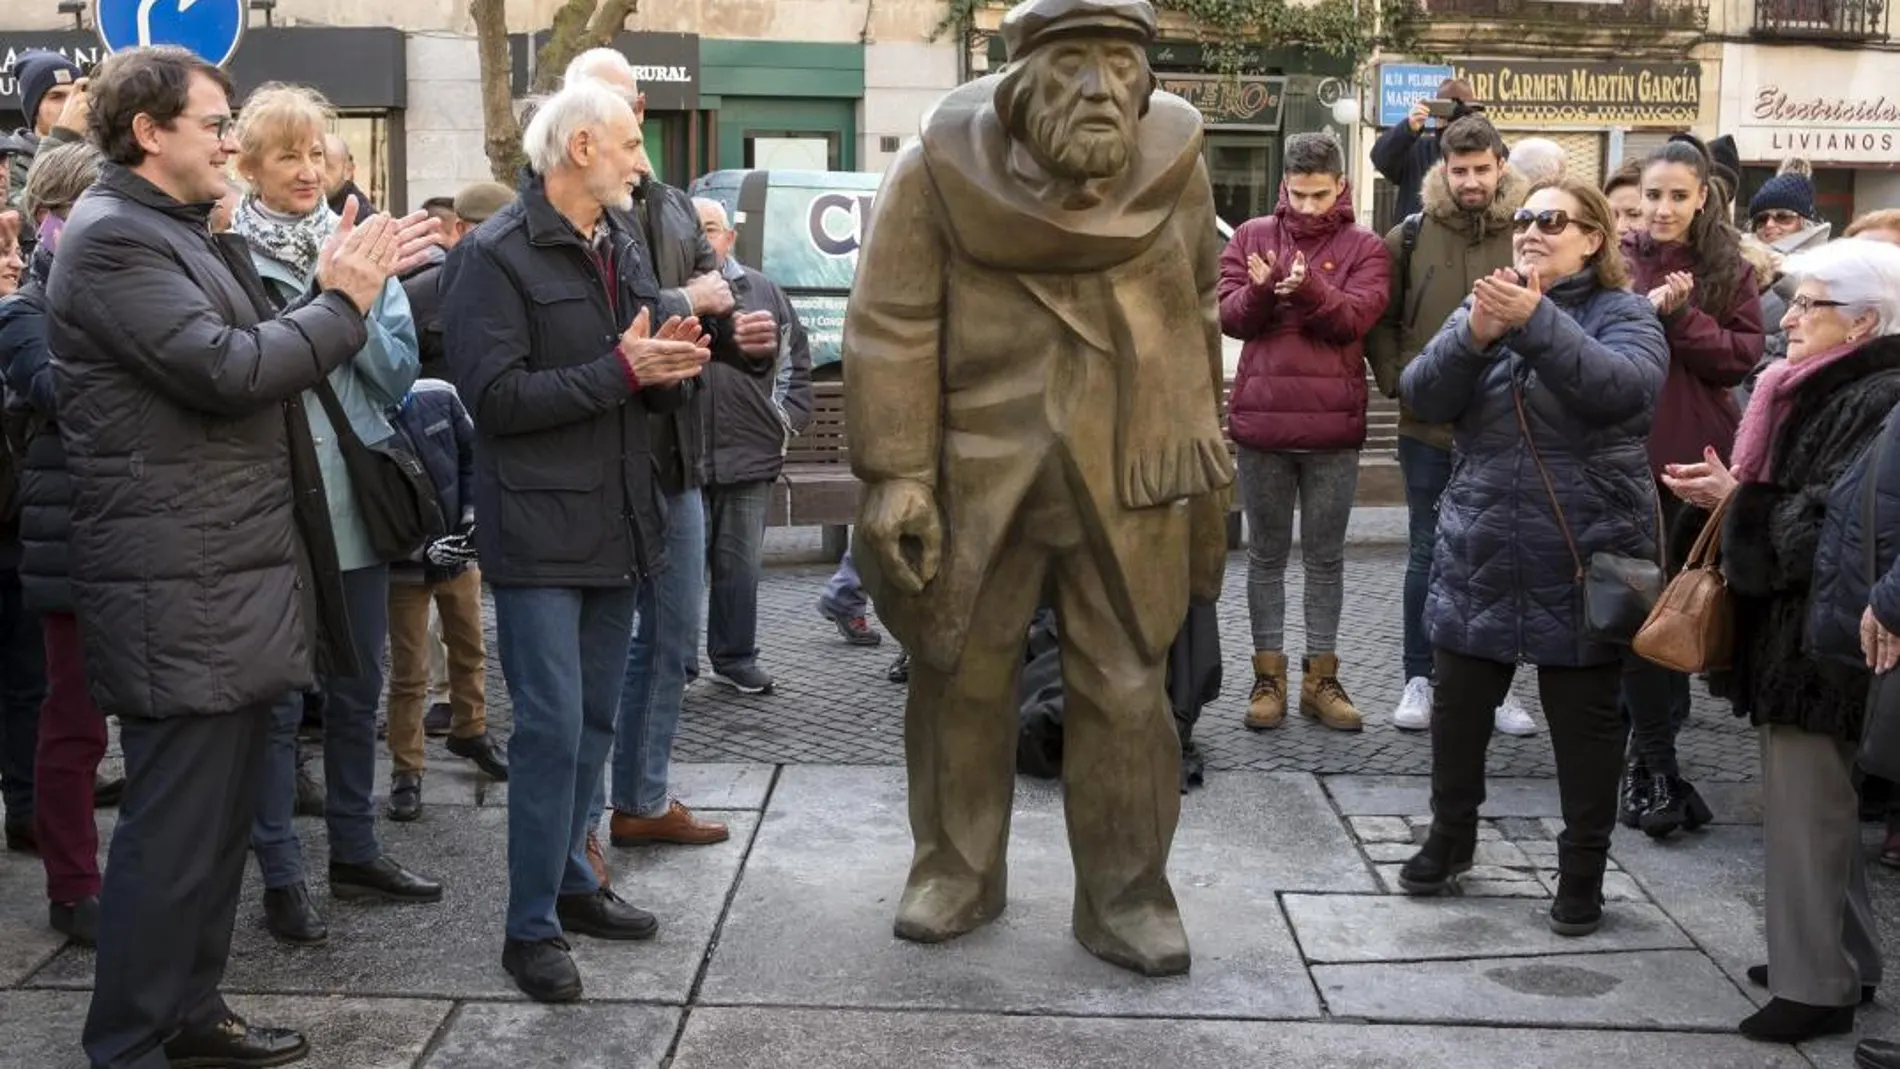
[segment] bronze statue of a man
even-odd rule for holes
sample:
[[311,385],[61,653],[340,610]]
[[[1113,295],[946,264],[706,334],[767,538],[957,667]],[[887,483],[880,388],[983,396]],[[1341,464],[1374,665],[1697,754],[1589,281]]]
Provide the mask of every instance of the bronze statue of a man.
[[1058,613],[1065,691],[1064,797],[1076,879],[1073,928],[1080,943],[1105,960],[1155,976],[1187,971],[1189,948],[1165,869],[1179,811],[1177,738],[1165,697],[1165,653],[1194,598],[1217,598],[1225,559],[1224,518],[1234,469],[1216,415],[1223,378],[1215,292],[1220,248],[1197,111],[1156,87],[1144,48],[1155,37],[1155,14],[1147,0],[1025,0],[1002,22],[1010,66],[949,93],[889,169],[877,198],[843,327],[847,412],[853,471],[865,484],[858,559],[879,614],[913,657],[905,727],[914,859],[895,927],[900,938],[946,941],[996,918],[1004,907],[1017,719],[1015,690],[1028,621],[1045,597]]

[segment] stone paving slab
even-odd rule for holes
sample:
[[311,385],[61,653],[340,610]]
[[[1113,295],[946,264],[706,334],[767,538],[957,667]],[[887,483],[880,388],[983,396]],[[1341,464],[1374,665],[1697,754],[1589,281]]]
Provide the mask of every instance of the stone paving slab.
[[1577,940],[1576,953],[1559,956],[1404,963],[1319,965],[1311,973],[1332,1014],[1374,1021],[1670,1029],[1729,1031],[1756,1009],[1703,954],[1689,951],[1646,951],[1631,953],[1587,953],[1589,940]]
[[[312,1047],[310,1057],[296,1064],[311,1069],[410,1069],[451,1009],[449,1002],[402,999],[299,995],[292,997],[230,997],[233,1010],[256,1023],[302,1030]],[[89,1001],[87,993],[59,991],[0,991],[0,1064],[35,1069],[85,1069],[88,1063],[81,1047],[81,1034]]]
[[[522,998],[500,965],[506,897],[506,811],[500,808],[444,808],[458,818],[402,825],[379,821],[378,832],[390,855],[446,885],[441,903],[420,905],[337,902],[328,897],[326,840],[320,819],[298,819],[312,890],[329,921],[330,941],[317,949],[280,946],[263,928],[260,885],[254,865],[249,867],[226,978],[227,991],[265,993],[345,991],[361,995],[446,998]],[[695,848],[608,849],[608,860],[623,897],[654,911],[661,921],[660,935],[648,942],[613,942],[577,937],[573,947],[589,997],[679,1003],[686,1001],[758,816],[743,811],[719,814],[732,826],[733,838],[724,844]],[[93,980],[93,955],[73,946],[32,977],[33,986],[88,987]]]
[[[1327,792],[1343,815],[1375,821],[1385,818],[1410,817],[1430,812],[1430,776],[1373,776],[1341,775],[1324,777]],[[1516,818],[1561,819],[1561,809],[1555,780],[1546,778],[1493,778],[1486,781],[1487,798],[1480,815],[1487,818]],[[1761,824],[1761,800],[1759,783],[1707,782],[1697,786],[1715,814],[1714,824]],[[1642,833],[1619,827],[1618,837],[1640,838]]]
[[658,1069],[678,1030],[681,1009],[624,1005],[549,1006],[534,1004],[477,1002],[462,1005],[449,1023],[440,1043],[424,1064],[422,1069],[516,1069],[531,1066],[558,1066],[564,1069]]
[[0,850],[0,987],[18,986],[65,944],[65,938],[48,927],[45,872],[40,857]]
[[[1512,899],[1469,897],[1418,899],[1393,896],[1286,895],[1282,902],[1308,962],[1336,963],[1531,956],[1574,953],[1580,942],[1550,933],[1545,921],[1549,904]],[[1694,949],[1694,943],[1658,908],[1645,904],[1619,904],[1607,908],[1603,927],[1587,941],[1591,951],[1628,951],[1662,949]]]
[[[1013,818],[1009,908],[996,923],[945,945],[918,946],[895,939],[890,929],[911,854],[902,772],[892,769],[796,767],[784,770],[701,991],[705,1004],[779,1004],[1052,1012],[1092,1015],[1314,1017],[1320,1010],[1274,893],[1284,889],[1371,891],[1372,879],[1311,777],[1228,777],[1189,799],[1171,857],[1171,874],[1196,956],[1190,977],[1147,981],[1091,957],[1075,943],[1070,931],[1073,879],[1057,790],[1041,783],[1020,786]],[[815,938],[827,948],[822,957],[812,953]]]
[[1678,1069],[1720,1066],[1724,1069],[1795,1069],[1809,1064],[1798,1053],[1729,1036],[1537,1029],[1476,1029],[1218,1021],[1169,1021],[860,1012],[852,1010],[710,1009],[692,1011],[672,1069],[886,1069],[898,1065],[920,1069],[1074,1069],[1148,1069],[1163,1065],[1210,1069],[1534,1069]]
[[[675,763],[670,770],[669,789],[676,798],[693,810],[761,810],[764,805],[775,771],[774,766],[752,763],[694,763]],[[432,820],[430,806],[481,806],[506,809],[509,784],[490,780],[467,761],[449,755],[440,759],[431,756],[424,777],[424,824]],[[388,798],[392,768],[392,762],[385,751],[378,758],[375,790],[379,806]],[[318,781],[322,780],[322,761],[312,760],[306,768]]]
[[1640,836],[1615,836],[1610,854],[1650,897],[1690,934],[1717,965],[1750,996],[1765,1002],[1766,994],[1748,984],[1744,974],[1749,966],[1767,961],[1763,909],[1765,893],[1761,828],[1736,826],[1707,828],[1692,838],[1680,836],[1659,843]]

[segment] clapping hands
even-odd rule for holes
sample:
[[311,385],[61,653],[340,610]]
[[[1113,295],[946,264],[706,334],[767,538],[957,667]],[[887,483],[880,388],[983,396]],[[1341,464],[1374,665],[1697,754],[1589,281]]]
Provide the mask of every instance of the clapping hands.
[[1669,315],[1685,306],[1694,288],[1694,277],[1686,272],[1671,272],[1665,279],[1664,283],[1651,290],[1647,295],[1659,315]]
[[1489,276],[1481,278],[1474,284],[1471,310],[1468,326],[1474,341],[1486,348],[1496,343],[1509,331],[1526,325],[1543,299],[1541,274],[1533,267],[1528,278],[1520,284],[1518,273],[1510,269],[1500,269]]

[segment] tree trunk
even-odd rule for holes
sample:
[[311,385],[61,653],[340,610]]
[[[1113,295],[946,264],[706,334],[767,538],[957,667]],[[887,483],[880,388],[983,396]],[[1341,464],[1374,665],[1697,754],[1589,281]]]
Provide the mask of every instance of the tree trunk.
[[479,50],[486,154],[495,180],[512,187],[525,160],[521,148],[521,132],[513,110],[511,61],[507,30],[505,0],[471,0],[470,13],[475,24]]

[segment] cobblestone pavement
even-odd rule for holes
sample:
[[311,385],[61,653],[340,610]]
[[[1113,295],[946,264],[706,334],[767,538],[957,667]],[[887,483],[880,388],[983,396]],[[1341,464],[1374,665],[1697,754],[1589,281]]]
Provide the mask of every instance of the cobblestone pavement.
[[[778,681],[774,695],[745,697],[702,681],[689,690],[676,752],[680,760],[878,764],[902,763],[902,690],[883,678],[895,651],[890,642],[875,650],[847,647],[814,606],[830,569],[806,565],[770,569],[760,593],[761,663]],[[1340,632],[1341,679],[1367,718],[1364,733],[1340,734],[1294,716],[1278,731],[1257,735],[1239,727],[1251,678],[1244,553],[1232,556],[1220,609],[1225,685],[1222,697],[1206,709],[1195,734],[1212,769],[1377,774],[1428,774],[1429,739],[1393,730],[1389,718],[1403,685],[1400,667],[1403,548],[1364,541],[1349,548],[1345,575],[1346,599]],[[1734,781],[1754,779],[1759,766],[1755,733],[1697,686],[1694,713],[1680,740],[1685,775],[1693,780]],[[1547,733],[1525,738],[1494,737],[1489,763],[1494,775],[1554,776]],[[1288,574],[1288,642],[1296,676],[1301,636],[1301,577],[1297,554]],[[1528,709],[1538,710],[1534,671],[1521,671],[1514,687]]]

